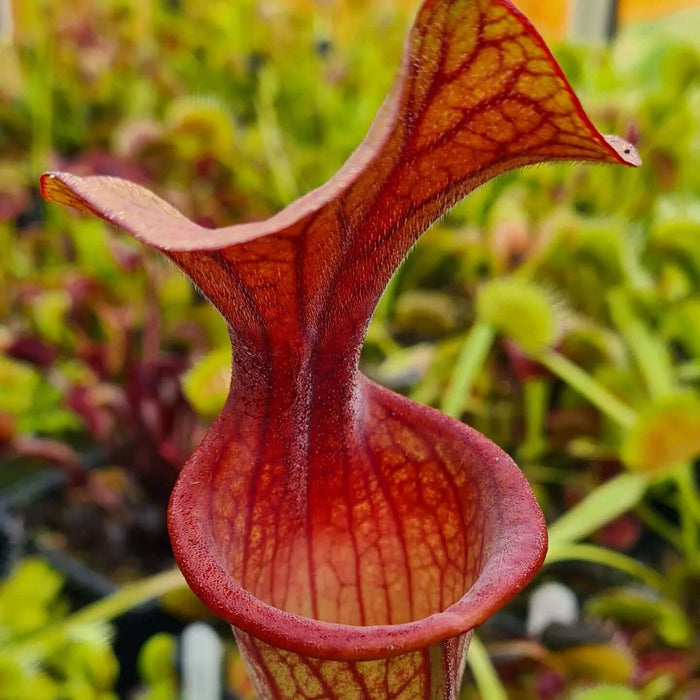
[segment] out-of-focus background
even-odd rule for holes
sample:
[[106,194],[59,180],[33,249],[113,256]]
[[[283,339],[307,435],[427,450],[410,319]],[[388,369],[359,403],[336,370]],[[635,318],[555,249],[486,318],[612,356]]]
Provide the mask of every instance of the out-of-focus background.
[[[184,592],[119,615],[93,605],[122,587],[173,566],[165,525],[166,500],[179,469],[222,404],[227,388],[229,353],[224,323],[176,270],[104,224],[41,202],[36,181],[44,169],[122,176],[148,186],[202,224],[212,226],[264,218],[331,176],[362,138],[395,73],[414,0],[0,0],[0,574],[0,699],[176,698],[191,649],[180,632],[199,619],[221,634],[223,682],[229,697],[253,698],[229,632]],[[363,358],[363,371],[390,388],[459,416],[513,454],[536,491],[559,549],[533,586],[480,631],[508,698],[558,700],[603,683],[618,687],[585,697],[697,700],[700,696],[700,502],[697,467],[700,444],[700,13],[697,0],[623,0],[612,23],[602,2],[515,0],[544,34],[597,126],[635,141],[646,164],[639,170],[576,166],[539,167],[501,177],[473,194],[421,240],[397,274],[370,327]],[[489,326],[497,335],[476,351],[473,329]],[[467,673],[463,698],[483,696]],[[93,617],[75,618],[71,612],[90,603]]]

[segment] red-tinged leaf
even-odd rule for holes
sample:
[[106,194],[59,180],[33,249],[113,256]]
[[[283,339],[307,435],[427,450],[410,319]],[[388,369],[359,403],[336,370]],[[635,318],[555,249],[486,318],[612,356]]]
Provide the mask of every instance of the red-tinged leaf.
[[212,230],[194,224],[147,190],[122,180],[55,173],[42,177],[43,196],[104,218],[165,253],[189,275],[230,323],[234,377],[226,407],[180,475],[170,505],[170,531],[176,558],[193,590],[219,615],[233,624],[259,693],[266,698],[456,698],[470,631],[524,587],[541,565],[546,549],[546,529],[536,501],[516,466],[501,450],[466,426],[379,387],[358,374],[358,359],[368,320],[385,285],[409,247],[434,220],[475,187],[509,169],[546,160],[577,160],[638,165],[637,151],[620,139],[601,136],[592,126],[548,50],[526,19],[507,0],[426,0],[411,32],[398,81],[364,142],[334,179],[267,221]]

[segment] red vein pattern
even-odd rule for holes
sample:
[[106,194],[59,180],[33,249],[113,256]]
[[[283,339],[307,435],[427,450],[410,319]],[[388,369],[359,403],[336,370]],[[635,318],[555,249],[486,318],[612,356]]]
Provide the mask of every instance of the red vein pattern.
[[334,179],[265,222],[209,230],[195,225],[146,189],[117,179],[54,173],[42,177],[42,195],[114,223],[167,255],[192,278],[229,323],[234,360],[230,396],[222,413],[183,470],[171,500],[169,526],[176,558],[194,592],[233,626],[260,696],[271,698],[457,698],[470,631],[524,587],[541,565],[547,546],[542,514],[518,469],[503,452],[468,427],[372,384],[357,371],[365,330],[381,292],[410,246],[438,216],[480,184],[509,169],[544,161],[572,160],[639,165],[637,151],[619,138],[601,136],[591,124],[543,42],[525,18],[506,0],[425,0],[411,32],[396,85],[365,140]]

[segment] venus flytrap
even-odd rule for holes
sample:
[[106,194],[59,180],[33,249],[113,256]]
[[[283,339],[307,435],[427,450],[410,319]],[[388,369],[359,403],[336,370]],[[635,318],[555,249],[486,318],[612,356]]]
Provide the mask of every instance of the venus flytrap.
[[[700,569],[700,494],[697,487],[695,462],[700,456],[700,398],[690,391],[679,388],[669,350],[661,338],[656,337],[636,311],[628,295],[621,288],[610,292],[609,302],[613,319],[624,338],[644,380],[650,398],[648,404],[642,408],[634,425],[625,435],[621,455],[624,463],[631,470],[656,481],[671,478],[676,484],[678,508],[680,514],[682,546],[689,563],[694,570]],[[700,249],[680,236],[678,246],[692,262],[692,251]]]
[[[639,425],[639,418],[636,412],[619,399],[593,377],[551,346],[557,334],[556,310],[550,298],[536,285],[525,279],[513,278],[509,280],[498,280],[482,292],[479,306],[481,314],[515,342],[525,347],[530,357],[589,401],[622,430],[623,435],[634,435],[633,428]],[[566,558],[566,551],[574,558],[581,558],[585,550],[572,551],[570,545],[587,537],[612,520],[637,506],[642,500],[650,483],[645,475],[637,473],[623,473],[597,488],[549,527],[550,547],[549,561],[558,561]],[[504,294],[507,287],[520,292],[516,294]],[[528,334],[530,328],[536,329]]]
[[[619,289],[610,295],[613,319],[638,365],[652,400],[647,406],[638,411],[631,408],[562,354],[542,343],[539,349],[530,347],[532,357],[592,403],[621,430],[620,458],[628,470],[592,491],[586,498],[559,518],[549,529],[550,545],[549,562],[566,558],[586,558],[586,553],[590,554],[590,561],[608,560],[609,565],[630,571],[637,569],[638,577],[645,581],[645,575],[631,560],[614,562],[605,553],[573,546],[574,542],[585,538],[620,515],[640,505],[649,488],[656,482],[672,479],[676,483],[681,521],[680,542],[674,531],[668,535],[669,541],[680,544],[692,567],[697,567],[699,546],[700,500],[695,482],[693,461],[700,452],[700,403],[693,393],[678,390],[670,357],[662,341],[654,337],[634,313],[623,291]],[[646,513],[653,521],[650,526],[668,533],[668,527],[651,513]],[[519,326],[510,322],[501,326],[517,339]]]
[[472,190],[507,170],[544,161],[574,160],[635,166],[640,162],[633,147],[617,137],[603,137],[593,128],[548,49],[527,19],[508,0],[425,0],[410,34],[398,79],[362,145],[333,179],[267,221],[212,230],[196,225],[149,191],[120,179],[52,173],[42,177],[42,195],[119,226],[168,257],[190,277],[228,322],[233,350],[232,384],[223,411],[183,470],[171,498],[169,525],[175,556],[190,586],[216,613],[231,623],[258,692],[262,698],[457,698],[471,631],[524,587],[541,565],[546,551],[546,532],[540,509],[517,467],[500,449],[460,422],[387,391],[358,373],[359,355],[369,320],[397,266],[426,227]]
[[[626,512],[641,507],[646,520],[652,519],[654,530],[660,527],[672,543],[684,551],[692,566],[697,561],[700,502],[694,482],[692,458],[700,452],[700,405],[693,393],[679,391],[670,358],[663,340],[652,335],[635,313],[625,291],[620,287],[609,294],[612,317],[625,344],[612,332],[596,340],[611,360],[630,351],[647,383],[648,393],[656,399],[641,411],[634,410],[555,347],[566,326],[575,328],[575,319],[567,315],[555,297],[527,277],[533,271],[525,269],[518,276],[497,279],[484,285],[479,292],[476,307],[478,320],[462,351],[442,407],[443,411],[459,415],[474,374],[480,368],[488,348],[476,352],[473,337],[488,338],[489,345],[498,332],[531,357],[532,364],[546,369],[597,407],[618,428],[621,444],[618,455],[628,471],[599,486],[549,527],[550,550],[547,563],[571,559],[582,559],[619,569],[651,585],[659,586],[659,578],[629,557],[594,546],[575,544]],[[676,483],[682,526],[678,536],[641,503],[652,484],[670,478]],[[527,422],[546,396],[542,385],[523,382],[524,413]],[[601,253],[614,241],[605,229],[592,229],[585,243]],[[459,385],[464,390],[461,394],[454,391]]]
[[[494,280],[481,289],[476,305],[479,322],[475,328],[483,327],[493,334],[499,332],[525,351],[537,362],[578,391],[630,434],[634,434],[631,427],[640,425],[636,413],[553,347],[566,320],[560,305],[554,297],[541,287],[524,277],[513,277]],[[590,535],[614,519],[638,505],[644,497],[649,484],[648,480],[643,474],[625,473],[596,488],[582,501],[564,514],[549,529],[550,551],[547,561],[550,563],[568,558],[586,558],[639,574],[642,579],[650,579],[640,567],[635,567],[633,561],[593,547],[576,547],[572,544]]]
[[[511,345],[505,349],[511,354],[521,354],[520,348],[534,352],[554,343],[562,327],[561,311],[553,297],[538,285],[523,277],[504,277],[495,279],[483,285],[479,291],[476,302],[476,319],[465,340],[440,406],[441,411],[456,418],[461,417],[463,408],[477,374],[481,369],[496,338],[500,333]],[[524,383],[527,389],[527,382],[524,377],[519,377]]]
[[562,328],[562,319],[556,301],[545,289],[529,280],[522,278],[507,277],[495,279],[482,287],[477,298],[476,309],[478,317],[499,331],[529,354],[536,354],[543,348],[555,345]]

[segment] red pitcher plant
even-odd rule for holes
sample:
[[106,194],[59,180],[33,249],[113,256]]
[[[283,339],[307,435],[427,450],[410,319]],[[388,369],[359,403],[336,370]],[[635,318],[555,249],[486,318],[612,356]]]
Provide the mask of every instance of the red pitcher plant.
[[42,176],[43,197],[101,217],[158,250],[180,267],[227,320],[233,351],[232,381],[226,406],[180,474],[169,508],[169,529],[177,562],[192,589],[214,612],[230,623],[261,698],[457,698],[471,631],[518,593],[540,569],[548,546],[543,515],[521,472],[503,451],[466,425],[382,388],[358,372],[359,355],[371,314],[393,273],[415,241],[439,217],[477,186],[510,169],[546,161],[587,161],[635,166],[640,163],[634,147],[616,137],[604,137],[594,128],[541,37],[509,0],[424,0],[411,31],[396,83],[365,139],[334,178],[268,220],[212,230],[198,226],[146,189],[121,179],[53,173]]

